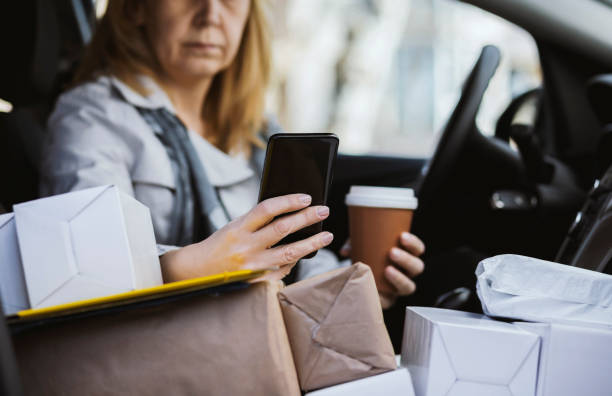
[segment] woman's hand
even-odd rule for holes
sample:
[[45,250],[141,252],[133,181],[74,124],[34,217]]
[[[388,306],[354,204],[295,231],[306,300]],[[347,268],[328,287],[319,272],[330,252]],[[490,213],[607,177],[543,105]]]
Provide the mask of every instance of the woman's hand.
[[[425,244],[416,236],[407,232],[403,232],[400,236],[400,241],[401,247],[391,247],[389,254],[390,259],[394,262],[395,266],[390,265],[386,267],[384,272],[386,279],[395,287],[396,291],[394,294],[379,293],[382,308],[386,309],[392,306],[398,297],[412,294],[416,289],[416,284],[412,279],[424,271],[424,263],[419,257],[425,252]],[[347,256],[350,254],[350,243],[348,240],[341,250],[341,254]]]
[[[246,269],[255,270],[266,269],[273,270],[259,279],[280,279],[287,275],[298,260],[312,252],[327,246],[334,239],[330,232],[322,232],[304,240],[281,246],[270,248],[286,236],[302,228],[320,222],[329,216],[329,208],[322,206],[309,207],[312,198],[304,194],[293,194],[274,198],[263,201],[245,215],[231,222],[203,241],[162,255],[162,271],[164,282],[170,282],[230,271]],[[283,214],[288,214],[275,220],[275,217]]]
[[395,247],[390,249],[389,256],[396,266],[387,266],[384,273],[386,278],[395,288],[397,292],[393,294],[385,294],[379,293],[383,309],[391,307],[394,303],[398,296],[406,296],[415,292],[416,288],[415,282],[411,279],[422,273],[424,269],[424,263],[419,257],[425,252],[425,245],[419,238],[414,235],[404,231],[400,236],[400,240],[401,248]]

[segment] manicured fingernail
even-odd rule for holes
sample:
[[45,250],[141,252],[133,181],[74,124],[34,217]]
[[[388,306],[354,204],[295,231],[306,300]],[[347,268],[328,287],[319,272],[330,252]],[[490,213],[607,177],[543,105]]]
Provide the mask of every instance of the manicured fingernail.
[[328,216],[329,214],[329,208],[325,206],[321,206],[317,208],[317,213],[319,217],[324,218]]
[[402,232],[401,237],[402,239],[406,241],[410,240],[411,237],[409,233],[407,232]]
[[299,198],[302,203],[308,205],[306,204],[310,204],[312,200],[311,196],[306,194],[304,194],[299,197],[301,198]]
[[391,256],[394,258],[398,258],[400,254],[400,249],[396,247],[393,247],[391,250]]
[[328,232],[326,232],[322,237],[322,242],[326,244],[327,244],[331,243],[334,237],[332,233]]

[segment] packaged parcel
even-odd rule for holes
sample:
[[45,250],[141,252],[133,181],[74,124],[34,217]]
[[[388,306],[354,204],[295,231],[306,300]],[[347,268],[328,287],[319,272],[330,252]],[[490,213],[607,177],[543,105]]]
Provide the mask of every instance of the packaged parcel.
[[357,380],[306,393],[306,396],[376,396],[380,395],[391,396],[414,396],[414,392],[410,375],[407,369],[401,368],[396,370]]
[[538,336],[512,324],[493,320],[485,316],[471,313],[435,308],[407,307],[402,351],[401,364],[409,369],[413,382],[416,396],[474,396],[478,395],[495,396],[535,396],[540,341]]
[[301,387],[305,391],[321,388],[393,370],[397,367],[393,348],[385,326],[377,290],[371,270],[367,265],[360,263],[325,273],[289,286],[278,293],[296,366]]
[[2,305],[5,315],[12,314],[30,308],[29,304],[17,238],[14,217],[12,213],[0,215],[0,296],[2,300]]
[[593,327],[560,324],[534,323],[521,322],[516,325],[541,337],[542,344],[538,374],[537,396],[572,396],[576,395],[605,396],[612,394],[612,329]]
[[110,295],[137,289],[155,286],[162,283],[161,273],[149,209],[114,186],[102,186],[22,203],[14,206],[16,226],[29,300],[32,308],[39,308]]
[[240,395],[300,396],[300,389],[277,296],[281,283],[260,282],[243,289],[214,295],[188,295],[160,304],[134,309],[120,309],[87,317],[29,329],[14,336],[14,345],[26,395],[60,395],[73,394],[94,396],[99,395],[207,395],[211,396]]
[[582,325],[612,326],[612,276],[607,274],[524,256],[512,255],[499,255],[480,261],[476,270],[477,280],[477,291],[485,314],[491,316],[537,322],[551,322]]

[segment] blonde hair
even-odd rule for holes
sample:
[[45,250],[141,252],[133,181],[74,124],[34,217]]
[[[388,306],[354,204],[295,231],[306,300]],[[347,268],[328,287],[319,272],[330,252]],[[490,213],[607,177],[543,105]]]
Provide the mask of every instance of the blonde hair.
[[[248,142],[263,147],[259,134],[263,126],[264,98],[271,68],[267,26],[262,0],[251,0],[251,6],[237,54],[229,66],[214,77],[204,104],[203,116],[207,124],[207,140],[227,153],[235,148],[248,149]],[[147,41],[143,28],[136,26],[130,13],[129,7],[133,7],[138,0],[109,0],[108,8],[97,28],[93,38],[85,53],[75,77],[75,84],[90,81],[103,74],[112,74],[140,93],[146,96],[147,92],[138,79],[138,75],[144,74],[153,76],[161,71],[160,66]]]

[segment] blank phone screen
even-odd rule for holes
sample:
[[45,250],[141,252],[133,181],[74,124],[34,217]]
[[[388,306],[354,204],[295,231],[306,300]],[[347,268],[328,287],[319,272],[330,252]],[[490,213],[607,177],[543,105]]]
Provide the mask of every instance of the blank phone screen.
[[[333,165],[337,154],[338,140],[333,134],[279,134],[271,137],[268,146],[260,191],[259,201],[278,196],[296,193],[302,193],[309,194],[312,198],[312,205],[326,205],[328,190],[331,183]],[[284,239],[280,244],[288,243],[306,238],[317,233],[322,230],[322,224],[318,223],[298,231]]]

